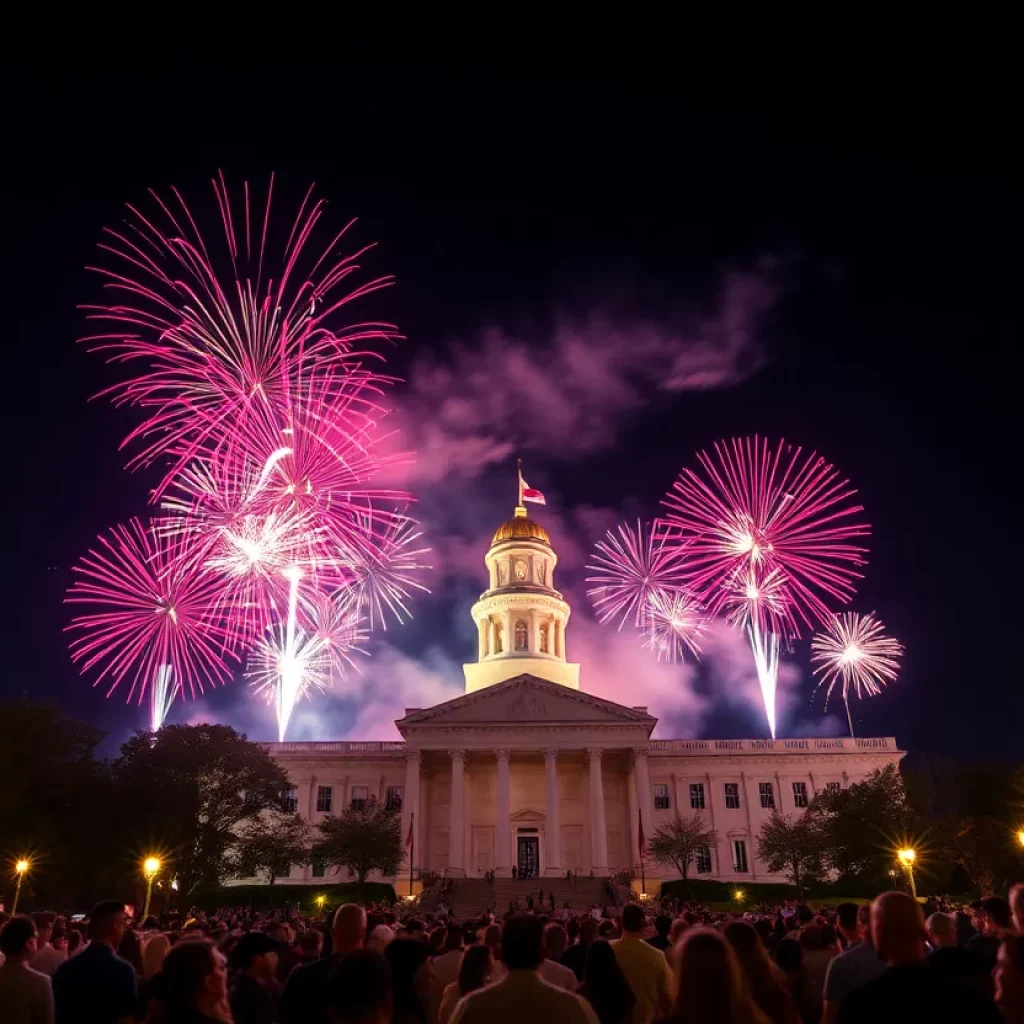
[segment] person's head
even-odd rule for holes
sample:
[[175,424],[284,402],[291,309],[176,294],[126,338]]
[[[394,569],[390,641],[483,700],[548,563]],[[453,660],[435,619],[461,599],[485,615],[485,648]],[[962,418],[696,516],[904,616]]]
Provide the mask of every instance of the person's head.
[[622,917],[622,926],[623,932],[635,936],[641,936],[645,930],[646,924],[644,911],[639,905],[630,903],[623,908]]
[[370,949],[382,954],[389,944],[395,937],[394,931],[385,924],[378,924],[371,931],[366,941],[366,948]]
[[796,908],[795,918],[800,928],[809,924],[814,920],[814,913],[810,906],[803,904],[799,904]]
[[922,962],[926,956],[926,934],[923,913],[919,904],[909,895],[895,891],[889,891],[877,897],[872,905],[871,920],[873,944],[880,957],[889,965]]
[[837,924],[838,930],[848,943],[852,944],[860,941],[857,922],[859,906],[851,902],[842,902],[837,908]]
[[865,942],[872,943],[871,922],[871,904],[863,904],[858,908],[857,917],[857,931],[860,941]]
[[592,942],[598,937],[599,931],[599,922],[589,916],[582,921],[580,926],[579,937],[580,944]]
[[668,939],[669,937],[672,925],[672,918],[664,914],[660,914],[655,917],[654,925],[656,934],[663,939]]
[[484,944],[489,947],[496,962],[500,961],[501,939],[501,925],[495,923],[488,925],[484,932],[483,939]]
[[455,925],[450,925],[446,928],[444,947],[445,952],[450,952],[461,951],[463,947],[463,929]]
[[607,941],[598,939],[591,944],[587,951],[584,972],[584,987],[589,1000],[597,1007],[601,1019],[623,1020],[631,1017],[635,1002],[635,997],[629,983],[619,965],[611,946]]
[[467,950],[463,958],[458,975],[458,990],[460,995],[465,995],[484,987],[492,975],[494,968],[494,959],[490,947],[486,945],[474,945]]
[[677,952],[676,963],[678,987],[672,1016],[677,1019],[689,1021],[719,1020],[730,1021],[742,1019],[743,1014],[753,1012],[746,986],[737,958],[729,944],[721,934],[711,929],[702,927],[687,930]]
[[783,938],[780,942],[775,955],[776,962],[779,968],[787,974],[799,974],[803,969],[803,949],[797,940],[790,938]]
[[69,957],[80,951],[83,946],[84,940],[81,930],[76,929],[72,929],[68,931],[67,942],[67,951]]
[[509,970],[537,970],[543,959],[543,928],[538,918],[522,914],[512,914],[503,926],[501,943],[502,961]]
[[669,936],[670,945],[674,948],[685,932],[690,926],[685,917],[678,917],[672,921]]
[[406,937],[417,938],[423,940],[427,933],[426,925],[423,920],[416,918],[410,918],[405,923],[404,930]]
[[958,936],[955,918],[945,913],[935,912],[928,917],[926,923],[926,930],[929,940],[935,949],[958,946]]
[[[332,1024],[389,1024],[392,1017],[392,978],[390,965],[385,957],[374,951],[368,949],[354,951],[342,959],[331,973],[328,984],[328,1018]],[[423,944],[413,940],[404,940],[414,942],[422,948]]]
[[1009,896],[1009,902],[1011,909],[1012,926],[1018,935],[1024,935],[1024,883],[1017,883],[1011,888]]
[[579,935],[580,927],[579,921],[575,918],[570,918],[566,923],[567,940],[569,944],[575,942]]
[[242,936],[231,952],[231,966],[241,971],[247,972],[261,980],[270,979],[276,972],[281,944],[267,933],[254,931]]
[[302,956],[308,958],[316,958],[320,955],[323,944],[323,937],[320,931],[314,928],[300,932],[297,938],[297,943]]
[[265,929],[265,933],[276,942],[285,945],[290,945],[293,938],[291,927],[286,922],[276,922],[267,925]]
[[149,937],[143,949],[142,957],[143,965],[143,976],[144,980],[150,980],[162,969],[163,963],[171,947],[170,938],[162,933],[156,933]]
[[416,939],[397,938],[387,946],[384,954],[391,971],[394,1006],[395,1013],[412,1014],[425,1020],[425,1010],[433,979],[433,966],[428,947]]
[[567,933],[560,923],[553,922],[546,925],[544,929],[544,955],[550,960],[558,960],[566,950],[567,944]]
[[1009,903],[1001,897],[995,896],[988,896],[980,901],[980,906],[977,916],[980,923],[979,931],[988,936],[996,936],[1011,927],[1011,912]]
[[824,945],[820,927],[813,924],[809,924],[802,928],[799,933],[799,940],[802,946],[805,951],[815,951],[824,948]]
[[159,998],[167,1004],[169,1010],[201,1009],[223,1003],[227,995],[227,975],[225,958],[208,939],[196,937],[181,940],[168,952],[163,964],[158,992]]
[[6,958],[14,962],[24,962],[34,956],[37,950],[37,938],[36,927],[31,917],[24,915],[19,915],[7,920],[0,930],[0,950]]
[[615,925],[613,921],[609,919],[602,919],[598,924],[598,937],[610,939],[615,937]]
[[766,952],[756,931],[750,923],[742,920],[736,920],[727,924],[723,932],[724,937],[737,956],[741,964],[750,959],[766,957]]
[[335,953],[348,953],[362,947],[366,939],[367,921],[365,909],[357,904],[344,904],[338,908],[334,916],[332,924],[332,948]]
[[133,966],[138,974],[142,973],[143,968],[141,943],[133,928],[126,928],[116,949],[117,954]]
[[836,930],[830,923],[820,924],[820,936],[823,950],[834,950],[837,946],[838,942],[838,938]]
[[47,912],[38,912],[31,915],[36,929],[37,946],[41,947],[51,939],[52,932],[55,919],[55,915]]
[[1005,934],[1001,943],[994,972],[996,1001],[1009,1020],[1018,1019],[1024,1014],[1024,936]]
[[128,922],[123,903],[115,900],[105,900],[96,905],[91,912],[89,920],[89,937],[95,943],[108,945],[116,949],[122,938]]

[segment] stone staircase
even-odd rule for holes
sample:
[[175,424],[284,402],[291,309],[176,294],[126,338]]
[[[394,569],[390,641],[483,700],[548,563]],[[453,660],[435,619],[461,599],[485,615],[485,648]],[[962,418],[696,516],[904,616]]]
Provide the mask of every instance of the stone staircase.
[[549,907],[549,893],[554,892],[556,909],[561,909],[567,901],[573,910],[584,910],[596,904],[612,903],[606,889],[606,877],[592,878],[588,876],[569,881],[563,878],[520,879],[498,878],[491,885],[485,879],[469,878],[456,880],[450,902],[453,916],[458,920],[474,917],[494,908],[499,915],[506,913],[511,902],[515,902],[518,896],[520,906],[525,909],[532,894],[534,906],[539,908],[539,889],[544,888],[544,909]]

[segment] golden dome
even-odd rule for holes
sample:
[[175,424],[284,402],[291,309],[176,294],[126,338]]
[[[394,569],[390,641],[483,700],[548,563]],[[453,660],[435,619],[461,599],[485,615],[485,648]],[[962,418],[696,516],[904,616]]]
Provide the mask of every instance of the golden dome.
[[550,539],[546,530],[537,522],[528,518],[524,512],[521,516],[517,513],[516,517],[502,524],[495,533],[492,542],[492,547],[507,540],[534,539],[550,546]]

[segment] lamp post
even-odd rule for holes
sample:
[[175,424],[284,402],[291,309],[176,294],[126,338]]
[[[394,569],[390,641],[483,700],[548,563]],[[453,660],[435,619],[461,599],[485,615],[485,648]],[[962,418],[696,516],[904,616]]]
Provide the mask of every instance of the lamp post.
[[1024,847],[1024,828],[1020,828],[1017,833],[1017,838],[1021,846]]
[[907,875],[911,891],[912,898],[916,901],[917,897],[913,868],[916,857],[916,853],[914,849],[910,848],[904,848],[897,851],[897,856]]
[[145,859],[143,865],[143,869],[147,882],[147,889],[145,903],[142,918],[143,923],[149,914],[152,890],[154,880],[160,869],[161,863],[158,858],[152,856]]
[[326,896],[321,894],[315,897],[315,902],[318,909],[322,914],[325,904],[326,900]]
[[30,867],[30,862],[26,859],[22,858],[17,861],[15,865],[15,871],[17,878],[16,887],[11,912],[12,917],[16,914],[23,878]]

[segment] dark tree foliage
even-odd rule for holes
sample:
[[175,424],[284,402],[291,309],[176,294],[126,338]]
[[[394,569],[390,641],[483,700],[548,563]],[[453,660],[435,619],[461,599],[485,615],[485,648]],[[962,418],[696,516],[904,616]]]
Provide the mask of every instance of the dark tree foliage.
[[378,870],[385,875],[391,876],[397,873],[402,859],[403,845],[399,815],[374,799],[354,807],[346,808],[340,816],[329,817],[318,826],[322,837],[313,847],[312,858],[327,865],[351,868],[359,883],[363,883],[372,870]]

